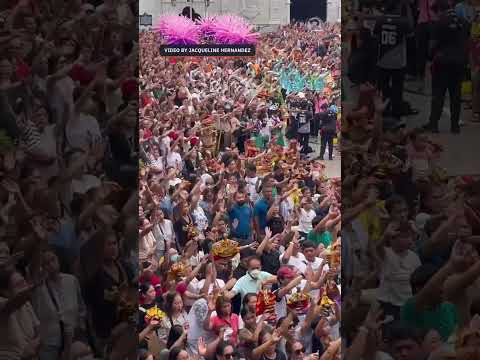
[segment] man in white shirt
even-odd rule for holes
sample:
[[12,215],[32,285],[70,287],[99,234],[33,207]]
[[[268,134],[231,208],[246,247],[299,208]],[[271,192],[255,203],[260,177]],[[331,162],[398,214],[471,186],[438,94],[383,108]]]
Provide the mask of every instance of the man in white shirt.
[[315,217],[316,217],[316,213],[313,209],[313,203],[311,199],[304,199],[302,202],[302,207],[300,208],[299,221],[299,232],[300,232],[306,235],[313,229],[312,222]]
[[[383,238],[378,245],[377,250],[382,260],[382,266],[380,272],[380,285],[377,291],[377,300],[381,303],[385,315],[390,315],[398,319],[400,314],[400,309],[408,299],[412,297],[412,290],[410,282],[410,278],[412,274],[421,264],[420,260],[417,254],[410,250],[414,237],[413,231],[409,225],[401,226],[395,223],[392,223],[387,226]],[[387,247],[383,245],[388,239],[391,246]]]
[[168,153],[167,158],[167,166],[169,167],[173,167],[179,170],[182,170],[183,166],[183,162],[181,156],[178,151],[180,151],[179,150],[178,146],[175,146],[172,150],[172,151]]
[[259,179],[257,175],[256,174],[256,166],[253,164],[248,164],[246,167],[246,175],[245,180],[247,184],[247,189],[249,196],[251,202],[254,203],[258,200],[259,196],[256,189],[257,184]]
[[296,232],[286,251],[279,256],[280,262],[285,265],[289,265],[295,267],[300,273],[305,274],[307,267],[307,260],[304,255],[300,251],[299,234],[300,233]]

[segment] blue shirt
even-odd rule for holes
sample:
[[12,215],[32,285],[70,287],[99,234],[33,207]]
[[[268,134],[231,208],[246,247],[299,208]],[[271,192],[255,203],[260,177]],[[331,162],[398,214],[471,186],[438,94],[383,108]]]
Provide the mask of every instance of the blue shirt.
[[70,256],[77,257],[80,253],[80,243],[77,238],[74,224],[72,220],[68,218],[64,218],[66,219],[62,219],[60,224],[59,229],[56,233],[52,233],[48,241],[49,245],[52,245],[64,249]]
[[241,294],[241,300],[243,301],[244,296],[249,293],[258,293],[261,289],[261,282],[265,280],[270,279],[273,275],[262,270],[259,274],[258,279],[253,279],[248,273],[240,278],[238,280],[235,284],[232,290],[235,294]]
[[159,205],[160,209],[161,209],[164,211],[165,217],[171,220],[173,219],[173,205],[171,200],[169,196],[165,196],[161,201]]
[[256,202],[254,206],[254,215],[256,219],[257,217],[258,224],[260,229],[263,230],[267,227],[267,215],[269,207],[269,205],[267,201],[263,198],[262,198]]
[[[229,210],[229,218],[231,226],[231,233],[233,237],[245,239],[250,237],[251,231],[252,209],[246,204],[240,206],[236,204]],[[233,223],[235,219],[239,222],[236,228],[234,228]]]

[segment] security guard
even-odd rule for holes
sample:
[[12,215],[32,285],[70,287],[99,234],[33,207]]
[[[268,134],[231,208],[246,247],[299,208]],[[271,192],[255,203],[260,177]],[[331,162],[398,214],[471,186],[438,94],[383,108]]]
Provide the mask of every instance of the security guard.
[[435,4],[434,9],[439,15],[438,20],[433,25],[433,30],[432,35],[433,39],[432,48],[432,89],[431,110],[429,123],[424,126],[424,129],[431,132],[438,132],[438,123],[441,117],[443,109],[446,90],[449,92],[451,120],[451,132],[457,135],[460,131],[459,123],[461,108],[461,85],[466,65],[468,61],[468,53],[467,46],[469,35],[469,27],[466,21],[458,16],[448,0],[438,0]]

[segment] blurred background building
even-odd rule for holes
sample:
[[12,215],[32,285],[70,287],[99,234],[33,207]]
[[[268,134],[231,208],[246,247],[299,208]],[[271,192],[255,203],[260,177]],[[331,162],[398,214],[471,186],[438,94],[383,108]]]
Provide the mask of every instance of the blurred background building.
[[203,17],[214,14],[231,13],[243,16],[253,24],[258,26],[260,30],[287,24],[295,20],[305,21],[314,17],[322,19],[324,21],[335,22],[340,21],[340,0],[140,0],[140,5],[139,9],[141,24],[148,24],[148,20],[145,16],[142,23],[142,15],[150,17],[153,24],[160,15],[166,13],[174,13],[181,14],[188,6],[187,13],[192,7],[192,13],[197,14]]

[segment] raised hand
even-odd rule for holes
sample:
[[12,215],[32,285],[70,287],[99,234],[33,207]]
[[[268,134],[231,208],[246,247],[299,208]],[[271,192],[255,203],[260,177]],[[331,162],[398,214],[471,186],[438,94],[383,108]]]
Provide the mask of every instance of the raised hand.
[[271,238],[272,234],[272,232],[270,228],[268,227],[266,227],[265,230],[265,236],[269,239]]
[[208,298],[208,309],[211,311],[215,311],[216,308],[215,299],[213,295],[209,295]]
[[272,334],[272,337],[271,338],[274,343],[278,343],[281,339],[281,334],[279,330],[280,329],[275,329]]
[[397,223],[393,222],[390,223],[389,223],[384,233],[384,236],[387,238],[392,238],[398,235],[399,233],[398,229],[399,227],[399,226]]
[[449,260],[453,267],[460,270],[464,270],[469,263],[471,250],[471,246],[467,246],[463,241],[457,240],[453,247]]
[[198,340],[197,346],[198,348],[198,354],[203,357],[205,357],[207,353],[207,346],[203,337],[200,337]]
[[379,308],[378,304],[373,304],[368,313],[366,318],[364,322],[364,326],[368,329],[372,331],[375,331],[379,329],[382,323],[381,320],[382,314],[383,316],[383,311]]

